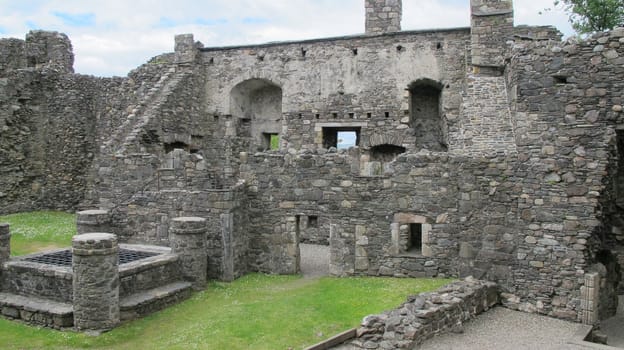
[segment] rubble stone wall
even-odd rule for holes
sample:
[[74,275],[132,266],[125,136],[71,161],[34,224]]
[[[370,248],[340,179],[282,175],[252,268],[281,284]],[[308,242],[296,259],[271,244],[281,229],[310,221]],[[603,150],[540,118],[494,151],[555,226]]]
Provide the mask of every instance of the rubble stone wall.
[[454,282],[435,291],[409,297],[407,301],[395,309],[376,315],[370,315],[365,317],[361,325],[357,330],[356,339],[346,343],[356,349],[410,349],[433,336],[451,331],[461,332],[463,328],[463,323],[488,310],[499,302],[497,287],[495,283],[477,280],[470,277],[463,280]]

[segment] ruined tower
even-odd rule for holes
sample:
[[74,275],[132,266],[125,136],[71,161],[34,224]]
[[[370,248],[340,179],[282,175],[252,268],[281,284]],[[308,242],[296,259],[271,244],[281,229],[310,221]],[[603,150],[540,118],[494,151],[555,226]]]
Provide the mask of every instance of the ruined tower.
[[365,24],[365,30],[366,34],[380,34],[390,32],[396,32],[401,30],[402,2],[401,0],[365,0],[366,17]]
[[504,65],[504,58],[505,42],[511,37],[513,30],[513,4],[512,0],[471,0],[471,33],[472,55],[472,62],[475,72],[483,71],[489,69],[497,70]]

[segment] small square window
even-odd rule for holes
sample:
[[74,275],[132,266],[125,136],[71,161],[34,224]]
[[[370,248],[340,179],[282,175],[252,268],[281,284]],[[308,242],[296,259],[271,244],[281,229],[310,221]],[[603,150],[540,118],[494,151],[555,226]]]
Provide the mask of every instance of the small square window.
[[279,148],[279,143],[280,139],[278,133],[263,133],[264,143],[264,148],[268,150],[278,150]]
[[308,227],[311,228],[318,228],[318,216],[308,216]]

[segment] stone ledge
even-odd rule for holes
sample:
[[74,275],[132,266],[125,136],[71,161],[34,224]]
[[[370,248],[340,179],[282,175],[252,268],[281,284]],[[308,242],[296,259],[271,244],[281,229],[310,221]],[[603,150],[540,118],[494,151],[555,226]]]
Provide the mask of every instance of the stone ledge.
[[46,326],[56,328],[64,328],[73,326],[73,309],[72,305],[55,301],[30,296],[26,296],[4,293],[0,293],[0,309],[3,316],[15,319],[20,319],[28,323]]
[[176,263],[179,259],[178,254],[169,253],[144,258],[135,261],[123,264],[119,266],[119,274],[120,278],[140,273],[144,271],[149,270],[154,268],[172,263]]
[[123,321],[135,319],[156,311],[160,310],[168,306],[190,297],[192,288],[191,282],[179,282],[172,283],[146,291],[141,292],[130,295],[120,300],[120,306],[121,320]]

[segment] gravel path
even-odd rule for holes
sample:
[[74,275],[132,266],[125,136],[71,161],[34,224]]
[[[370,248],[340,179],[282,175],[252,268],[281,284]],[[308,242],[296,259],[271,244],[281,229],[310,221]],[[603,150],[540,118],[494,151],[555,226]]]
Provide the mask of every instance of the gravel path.
[[306,277],[315,277],[329,275],[329,246],[306,244],[299,244],[300,251],[301,263],[300,267],[302,274]]
[[570,345],[565,343],[573,339],[574,334],[578,328],[579,324],[547,317],[510,310],[502,307],[496,307],[478,316],[478,317],[464,324],[464,333],[460,334],[447,333],[427,340],[415,349],[424,350],[446,350],[473,349],[486,350],[490,349],[503,350],[520,350],[527,349],[554,350],[571,349]]

